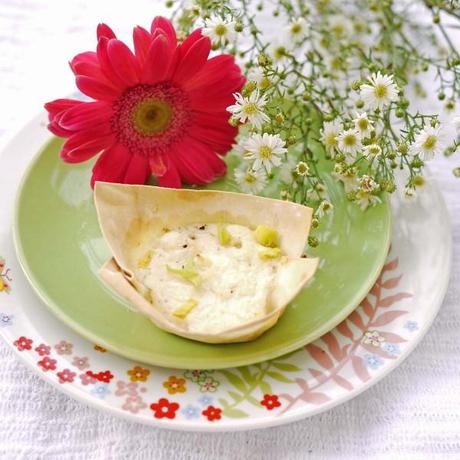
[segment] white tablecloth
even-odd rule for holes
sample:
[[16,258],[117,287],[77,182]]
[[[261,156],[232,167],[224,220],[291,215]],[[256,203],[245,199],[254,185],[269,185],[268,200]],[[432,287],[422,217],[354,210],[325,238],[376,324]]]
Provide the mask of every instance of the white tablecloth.
[[[241,459],[293,459],[302,458],[325,459],[460,459],[460,181],[453,177],[451,170],[454,163],[460,164],[459,158],[449,161],[443,159],[432,164],[452,215],[454,238],[454,257],[451,283],[440,313],[429,333],[413,354],[396,370],[373,388],[351,401],[326,413],[283,427],[244,433],[200,434],[173,432],[129,423],[89,408],[60,393],[24,367],[0,340],[0,459],[144,459],[168,460],[236,458]],[[68,93],[74,86],[66,61],[78,51],[95,48],[94,27],[100,21],[107,21],[126,39],[133,24],[148,25],[153,15],[162,9],[156,0],[133,0],[129,2],[116,2],[108,0],[0,0],[0,143],[4,144],[20,126],[38,111],[44,102]]]

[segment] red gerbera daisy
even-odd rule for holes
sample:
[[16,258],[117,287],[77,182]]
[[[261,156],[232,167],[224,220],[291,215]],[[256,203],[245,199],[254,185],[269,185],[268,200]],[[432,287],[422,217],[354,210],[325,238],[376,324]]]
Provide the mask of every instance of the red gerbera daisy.
[[78,54],[70,63],[79,89],[94,100],[90,102],[66,99],[59,99],[46,104],[50,122],[48,126],[51,132],[67,139],[61,151],[61,158],[67,162],[82,162],[102,152],[94,166],[91,184],[101,181],[141,184],[145,183],[152,173],[156,175],[160,186],[180,187],[182,182],[193,184],[205,184],[226,173],[226,166],[221,157],[229,151],[238,130],[228,124],[229,115],[225,108],[233,102],[232,93],[240,91],[245,80],[231,55],[221,55],[208,59],[211,47],[210,39],[202,35],[199,29],[190,34],[182,43],[178,44],[174,27],[166,18],[158,17],[153,20],[150,32],[141,27],[135,27],[133,34],[135,54],[120,40],[106,24],[100,24],[97,30],[98,42],[97,51]]

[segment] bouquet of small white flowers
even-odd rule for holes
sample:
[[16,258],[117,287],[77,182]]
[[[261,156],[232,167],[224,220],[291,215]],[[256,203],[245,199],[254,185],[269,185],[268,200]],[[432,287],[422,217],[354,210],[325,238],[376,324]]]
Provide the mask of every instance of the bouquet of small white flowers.
[[[411,197],[424,182],[423,171],[426,162],[441,154],[452,155],[460,144],[459,137],[448,139],[437,114],[425,114],[411,110],[410,87],[420,96],[424,94],[419,75],[435,73],[438,84],[438,98],[451,114],[459,134],[460,118],[452,115],[460,92],[460,55],[450,34],[449,26],[460,27],[460,7],[458,1],[429,0],[412,2],[313,0],[255,0],[195,0],[191,3],[167,1],[167,5],[174,8],[173,17],[184,35],[197,26],[202,26],[202,33],[210,37],[214,48],[234,54],[246,71],[247,83],[228,108],[231,123],[244,125],[234,152],[242,160],[234,176],[242,192],[262,193],[273,179],[281,184],[280,197],[314,206],[316,221],[333,209],[320,173],[322,162],[327,161],[332,175],[343,184],[347,198],[363,208],[379,203],[381,193],[396,191],[395,170],[405,170],[405,194]],[[428,16],[432,21],[428,25],[415,18]],[[460,177],[460,167],[453,173]]]

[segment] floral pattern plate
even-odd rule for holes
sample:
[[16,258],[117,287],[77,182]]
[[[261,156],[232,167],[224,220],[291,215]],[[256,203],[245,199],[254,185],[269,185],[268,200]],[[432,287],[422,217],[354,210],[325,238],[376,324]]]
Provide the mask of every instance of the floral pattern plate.
[[[385,376],[408,356],[429,328],[441,304],[449,280],[451,249],[451,235],[448,216],[442,197],[434,184],[430,181],[413,204],[395,196],[392,207],[394,217],[392,247],[385,265],[373,288],[355,311],[333,330],[307,346],[286,356],[244,367],[215,370],[171,369],[148,366],[109,353],[99,345],[91,343],[77,335],[57,320],[35,295],[21,271],[13,247],[11,227],[13,204],[18,172],[23,171],[31,157],[24,152],[35,152],[44,141],[36,129],[37,136],[17,137],[5,151],[2,166],[8,163],[9,175],[2,178],[0,186],[3,205],[0,211],[0,334],[24,362],[55,386],[73,397],[93,406],[138,422],[174,429],[201,431],[245,430],[283,424],[326,410],[355,396]],[[11,163],[5,155],[15,153],[15,161]],[[39,124],[36,118],[27,128],[36,128]]]

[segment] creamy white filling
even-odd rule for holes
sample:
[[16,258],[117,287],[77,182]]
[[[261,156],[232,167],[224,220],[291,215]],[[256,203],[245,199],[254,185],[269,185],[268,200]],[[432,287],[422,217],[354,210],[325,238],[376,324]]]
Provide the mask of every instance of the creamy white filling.
[[[266,249],[257,242],[251,229],[240,225],[225,225],[232,238],[230,246],[219,244],[217,224],[189,225],[171,230],[152,242],[152,256],[146,268],[137,268],[135,275],[140,282],[152,291],[153,308],[159,308],[175,321],[185,321],[189,331],[200,333],[215,333],[250,322],[266,315],[270,309],[270,294],[274,284],[278,265],[283,263],[283,259],[263,260],[259,257],[259,252]],[[198,287],[166,268],[181,269],[190,265],[194,265],[194,269],[199,275]],[[173,314],[191,299],[195,299],[197,303],[184,318],[179,319]]]

